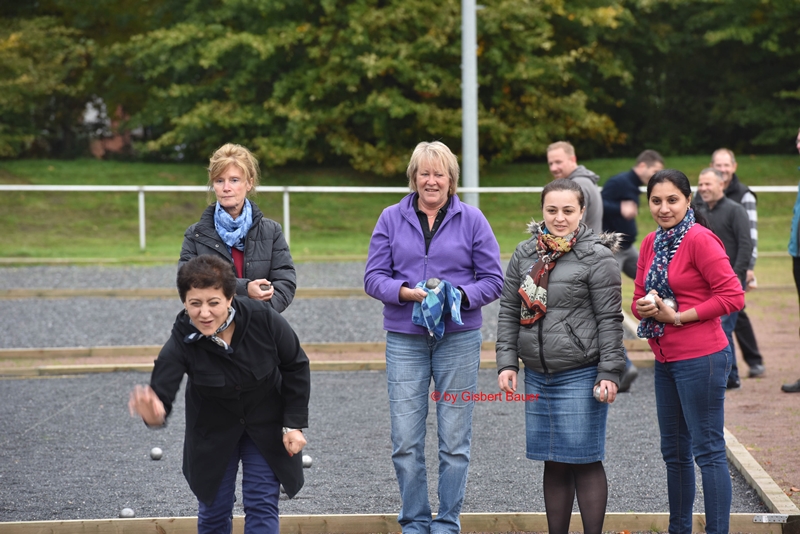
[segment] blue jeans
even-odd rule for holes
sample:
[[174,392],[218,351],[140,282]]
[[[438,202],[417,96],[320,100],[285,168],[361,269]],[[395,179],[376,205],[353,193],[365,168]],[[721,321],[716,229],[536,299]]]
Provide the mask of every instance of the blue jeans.
[[[398,519],[404,533],[460,532],[459,516],[465,492],[470,454],[473,400],[463,401],[462,393],[476,393],[482,336],[479,330],[444,335],[438,342],[432,336],[412,335],[387,332],[386,352],[388,390],[391,417],[392,457],[399,485],[402,503]],[[438,487],[439,509],[437,516],[433,521],[429,502],[424,450],[431,378],[435,384],[433,398],[443,397],[436,404],[439,453],[439,472]]]
[[724,438],[724,400],[731,359],[730,351],[726,348],[719,352],[698,358],[666,363],[655,362],[655,389],[662,456],[666,464],[670,513],[669,530],[671,534],[692,534],[692,514],[696,488],[694,462],[700,467],[702,478],[707,534],[728,533],[732,491]]
[[248,435],[244,433],[230,459],[214,501],[210,507],[199,501],[198,522],[198,534],[230,534],[232,530],[232,516],[235,499],[234,491],[240,459],[243,467],[242,493],[245,516],[244,534],[279,534],[279,520],[278,507],[280,483],[267,462]]
[[731,371],[730,375],[734,377],[739,378],[735,349],[733,339],[733,333],[738,320],[739,312],[735,312],[721,317],[721,326],[728,340],[731,357]]

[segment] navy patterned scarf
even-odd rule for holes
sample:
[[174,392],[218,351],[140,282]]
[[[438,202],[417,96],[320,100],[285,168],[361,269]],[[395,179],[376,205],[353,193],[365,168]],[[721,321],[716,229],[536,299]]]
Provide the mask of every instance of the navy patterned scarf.
[[[213,342],[222,348],[228,354],[233,353],[233,349],[221,338],[216,335],[227,329],[233,322],[235,315],[235,309],[232,307],[228,307],[228,316],[225,322],[210,336],[205,336],[199,332],[193,332],[184,337],[184,343],[193,343],[205,337],[207,337]],[[189,319],[190,325],[195,326],[193,322]]]
[[[669,284],[668,275],[668,267],[685,235],[695,223],[694,210],[689,208],[682,221],[668,230],[657,229],[653,246],[655,257],[645,278],[645,293],[648,294],[651,290],[655,290],[660,298],[676,298]],[[650,317],[641,320],[637,330],[637,335],[642,338],[652,338],[664,336],[664,324]]]

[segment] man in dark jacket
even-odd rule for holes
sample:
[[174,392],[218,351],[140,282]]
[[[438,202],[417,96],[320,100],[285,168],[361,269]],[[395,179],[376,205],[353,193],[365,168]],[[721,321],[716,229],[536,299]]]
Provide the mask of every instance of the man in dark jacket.
[[603,230],[622,234],[621,246],[615,257],[620,265],[621,271],[633,280],[636,276],[638,257],[638,250],[634,245],[638,232],[636,220],[640,203],[640,187],[647,184],[653,175],[664,168],[664,162],[662,156],[654,150],[644,150],[637,158],[635,166],[629,170],[611,177],[604,185],[601,192],[603,203]]
[[[740,182],[736,172],[738,166],[733,151],[721,147],[712,154],[710,166],[721,172],[723,177],[726,197],[742,205],[747,213],[753,249],[746,276],[745,292],[756,288],[754,269],[757,257],[757,222],[756,195],[745,185]],[[743,309],[739,314],[734,332],[742,352],[743,358],[750,368],[748,378],[761,377],[765,371],[764,361],[757,344],[753,328],[745,311]],[[703,207],[703,201],[699,194],[694,197],[695,204],[698,208]]]
[[[729,199],[725,195],[723,174],[714,168],[707,168],[700,172],[698,184],[698,193],[704,202],[702,207],[698,207],[698,211],[707,219],[710,228],[722,241],[734,271],[745,288],[747,281],[747,273],[753,246],[750,236],[747,212],[743,206]],[[737,321],[738,311],[722,317],[722,326],[728,339],[733,360],[727,385],[728,389],[738,389],[740,385],[733,341],[733,332]]]

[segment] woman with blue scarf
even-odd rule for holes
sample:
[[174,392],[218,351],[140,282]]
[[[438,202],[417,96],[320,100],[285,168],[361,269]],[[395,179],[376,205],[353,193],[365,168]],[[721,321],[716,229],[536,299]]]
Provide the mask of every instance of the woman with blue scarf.
[[688,178],[681,171],[666,169],[656,173],[648,183],[647,194],[650,211],[659,228],[644,239],[641,244],[632,310],[641,321],[638,334],[647,339],[655,356],[655,387],[662,456],[666,464],[670,514],[669,532],[691,534],[693,525],[693,507],[695,496],[695,461],[701,470],[705,511],[705,533],[728,533],[731,499],[731,483],[724,442],[724,400],[732,359],[727,338],[721,326],[720,317],[741,310],[744,304],[744,292],[720,240],[697,219],[690,203],[691,190]]
[[216,197],[216,201],[205,210],[199,222],[189,227],[186,231],[180,257],[179,267],[195,256],[207,254],[220,256],[231,263],[237,278],[236,294],[267,302],[278,312],[285,310],[293,300],[296,287],[296,274],[289,248],[278,223],[265,217],[256,205],[247,198],[256,191],[259,179],[259,165],[252,153],[244,147],[234,144],[226,144],[217,150],[210,159],[208,188]]

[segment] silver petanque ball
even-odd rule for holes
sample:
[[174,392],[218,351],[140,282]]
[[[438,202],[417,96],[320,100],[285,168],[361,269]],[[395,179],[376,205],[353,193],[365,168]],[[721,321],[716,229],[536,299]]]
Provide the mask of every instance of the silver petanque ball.
[[282,484],[280,486],[280,493],[284,493],[285,494],[286,492]]
[[135,515],[134,511],[130,508],[125,507],[121,510],[119,514],[120,519],[121,518],[133,518],[136,516]]
[[303,468],[310,468],[312,465],[312,457],[308,455],[303,455],[302,458],[302,464]]
[[429,289],[434,289],[438,287],[441,282],[441,280],[437,278],[433,277],[427,280],[425,286]]
[[163,453],[162,449],[158,447],[153,447],[150,452],[150,456],[152,460],[160,460],[162,457]]
[[671,298],[668,297],[661,300],[667,306],[675,311],[677,311],[677,304],[675,300]]
[[655,303],[655,294],[651,293],[649,293],[643,297],[643,299],[652,303]]

